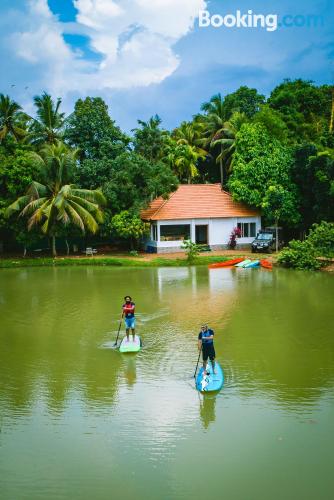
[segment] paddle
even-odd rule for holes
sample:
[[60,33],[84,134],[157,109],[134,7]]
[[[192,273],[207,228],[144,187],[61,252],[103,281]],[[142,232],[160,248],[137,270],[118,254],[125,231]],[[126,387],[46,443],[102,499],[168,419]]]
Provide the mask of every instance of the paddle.
[[121,317],[122,318],[120,318],[118,331],[116,340],[114,344],[114,347],[117,346],[118,339],[121,327],[123,317],[124,313],[123,311]]
[[202,350],[202,345],[204,344],[201,344],[201,349],[199,350],[199,354],[197,362],[196,367],[194,374],[194,378],[196,378],[197,371],[200,358],[200,357]]

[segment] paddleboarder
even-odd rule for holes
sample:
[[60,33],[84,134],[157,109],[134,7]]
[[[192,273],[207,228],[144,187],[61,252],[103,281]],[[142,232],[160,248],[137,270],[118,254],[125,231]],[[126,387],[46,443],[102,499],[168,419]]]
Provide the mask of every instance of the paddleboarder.
[[198,336],[198,348],[200,352],[202,350],[203,365],[204,375],[208,374],[206,370],[208,357],[212,364],[213,373],[215,374],[215,351],[213,341],[214,335],[214,331],[211,329],[209,329],[207,324],[203,324],[200,332]]
[[122,307],[125,322],[126,332],[127,341],[129,341],[129,339],[130,329],[131,329],[133,337],[133,342],[135,342],[135,304],[132,300],[131,296],[125,296],[124,298],[125,302]]

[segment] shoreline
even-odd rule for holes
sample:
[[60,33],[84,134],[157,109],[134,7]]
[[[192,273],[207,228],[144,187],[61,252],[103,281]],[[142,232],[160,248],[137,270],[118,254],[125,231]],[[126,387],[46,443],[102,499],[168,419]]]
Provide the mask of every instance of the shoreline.
[[84,265],[93,266],[139,267],[177,267],[195,265],[208,265],[214,263],[223,262],[232,258],[239,257],[249,257],[262,259],[263,258],[273,260],[272,255],[264,254],[252,254],[251,252],[233,251],[219,251],[215,252],[206,252],[196,257],[190,265],[184,252],[158,255],[156,254],[140,254],[135,257],[122,254],[110,255],[97,255],[88,257],[84,256],[70,256],[44,257],[0,257],[0,269],[27,267],[51,267],[80,266]]

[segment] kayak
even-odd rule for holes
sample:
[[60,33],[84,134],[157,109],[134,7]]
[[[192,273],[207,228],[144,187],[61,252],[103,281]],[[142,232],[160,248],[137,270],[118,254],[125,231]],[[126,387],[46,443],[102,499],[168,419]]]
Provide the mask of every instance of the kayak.
[[137,352],[140,351],[141,347],[141,340],[139,336],[135,334],[135,339],[133,342],[133,338],[131,333],[128,340],[130,341],[127,341],[127,337],[125,336],[122,341],[119,348],[119,351],[123,353]]
[[235,265],[235,267],[246,267],[244,266],[252,262],[250,259],[245,259],[247,260],[244,260],[241,262]]
[[268,269],[272,269],[273,266],[271,262],[265,259],[261,259],[263,260],[260,260],[260,263],[261,267]]
[[236,259],[232,259],[222,262],[214,263],[209,265],[208,267],[212,269],[215,268],[227,267],[236,265],[244,260],[244,258],[234,258]]
[[219,391],[222,387],[224,383],[224,376],[223,371],[218,362],[215,362],[215,368],[216,374],[212,374],[212,366],[210,361],[208,361],[207,368],[207,375],[203,376],[203,366],[199,371],[199,372],[196,378],[196,387],[198,391],[203,392],[210,392]]
[[260,265],[260,261],[258,260],[254,260],[256,261],[251,261],[251,262],[245,265],[244,264],[244,268],[250,268],[259,267]]

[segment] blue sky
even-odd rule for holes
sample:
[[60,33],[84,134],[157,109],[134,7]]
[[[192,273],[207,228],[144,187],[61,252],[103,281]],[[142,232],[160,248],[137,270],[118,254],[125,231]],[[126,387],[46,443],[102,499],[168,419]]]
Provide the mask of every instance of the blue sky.
[[[1,59],[0,92],[8,93],[25,107],[29,112],[33,112],[32,97],[46,90],[56,97],[62,97],[64,110],[70,113],[77,98],[88,96],[102,96],[109,105],[111,115],[124,130],[135,128],[137,118],[146,120],[155,113],[160,115],[166,128],[173,128],[199,111],[201,103],[210,99],[213,94],[220,92],[224,95],[243,85],[254,87],[266,95],[285,78],[303,78],[313,80],[318,84],[334,82],[334,41],[332,36],[334,21],[334,7],[330,0],[306,0],[292,4],[290,0],[53,0],[2,0],[0,6],[0,55]],[[320,16],[317,26],[303,26],[279,27],[274,31],[258,28],[199,27],[198,10],[207,10],[212,15],[236,14],[239,9],[243,15],[250,10],[255,14],[277,14],[281,23],[284,15],[298,16],[295,22],[303,24],[309,15]]]

